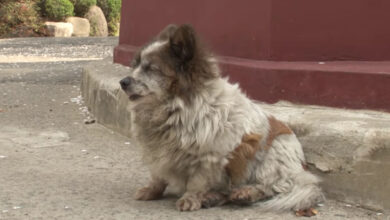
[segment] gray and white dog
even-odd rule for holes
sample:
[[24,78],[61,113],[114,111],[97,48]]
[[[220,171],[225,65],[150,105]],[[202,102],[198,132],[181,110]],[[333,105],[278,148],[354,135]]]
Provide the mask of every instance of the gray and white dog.
[[181,211],[191,211],[226,203],[249,204],[260,201],[259,205],[262,209],[275,211],[308,209],[323,199],[318,178],[305,169],[305,160],[301,145],[294,134],[287,126],[264,111],[241,91],[237,84],[231,84],[226,78],[222,78],[216,58],[206,50],[197,37],[193,28],[188,25],[169,25],[152,41],[144,46],[135,54],[130,75],[119,82],[129,98],[132,105],[133,135],[143,150],[143,158],[151,173],[151,180],[148,186],[139,190],[134,197],[139,200],[151,200],[161,198],[167,186],[178,188],[182,195],[175,205]]

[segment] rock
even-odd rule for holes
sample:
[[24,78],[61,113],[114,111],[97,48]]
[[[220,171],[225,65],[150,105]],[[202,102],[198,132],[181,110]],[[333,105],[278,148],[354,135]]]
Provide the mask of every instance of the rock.
[[102,10],[97,6],[92,6],[86,14],[85,17],[86,18],[89,20],[91,28],[90,32],[90,36],[99,36],[104,37],[108,36],[108,29],[107,22]]
[[59,22],[45,22],[45,25],[48,36],[59,37],[71,37],[73,32],[73,26],[71,23]]
[[90,24],[88,20],[89,19],[78,17],[68,17],[66,20],[66,22],[71,23],[73,26],[73,36],[80,37],[88,37],[90,33]]

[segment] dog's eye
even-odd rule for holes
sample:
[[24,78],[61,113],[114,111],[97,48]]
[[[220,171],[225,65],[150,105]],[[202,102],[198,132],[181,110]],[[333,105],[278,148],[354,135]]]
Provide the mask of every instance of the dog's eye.
[[131,63],[131,67],[134,68],[136,68],[140,63],[140,56],[138,55],[135,57],[134,58]]
[[151,64],[143,64],[141,67],[143,71],[147,71],[151,70]]

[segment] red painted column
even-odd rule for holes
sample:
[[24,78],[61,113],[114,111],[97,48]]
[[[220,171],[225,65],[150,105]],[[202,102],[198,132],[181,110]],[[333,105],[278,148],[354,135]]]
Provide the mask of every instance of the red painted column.
[[[228,0],[199,0],[195,1],[183,0],[145,0],[141,1],[127,0],[122,2],[122,11],[120,41],[114,52],[114,61],[128,66],[135,49],[149,40],[168,24],[173,23],[179,24],[186,23],[192,24],[206,43],[221,57],[224,74],[229,75],[232,81],[238,81],[251,97],[263,101],[274,102],[282,99],[302,103],[354,108],[390,109],[390,30],[387,25],[390,20],[390,1],[386,0],[320,0],[316,1],[310,0],[287,1],[281,0],[248,0],[244,1]],[[344,60],[355,61],[333,63],[327,61],[341,61]]]

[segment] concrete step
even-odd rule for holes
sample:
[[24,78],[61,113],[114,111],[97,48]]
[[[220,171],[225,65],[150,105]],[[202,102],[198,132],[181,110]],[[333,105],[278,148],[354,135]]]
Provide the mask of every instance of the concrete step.
[[[292,104],[288,102],[280,102],[273,104],[259,103],[262,107],[290,125],[302,143],[311,170],[319,174],[323,179],[323,187],[328,197],[337,199],[346,202],[377,210],[390,209],[390,171],[390,121],[390,114],[378,111],[340,109],[327,107]],[[112,64],[112,60],[108,59],[100,62],[92,62],[84,68],[81,90],[86,104],[95,116],[98,122],[127,136],[131,136],[130,112],[128,110],[128,99],[119,87],[118,81],[128,74],[129,68],[116,64]]]

